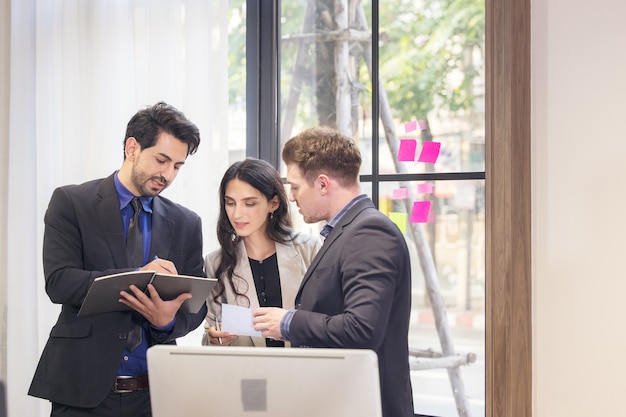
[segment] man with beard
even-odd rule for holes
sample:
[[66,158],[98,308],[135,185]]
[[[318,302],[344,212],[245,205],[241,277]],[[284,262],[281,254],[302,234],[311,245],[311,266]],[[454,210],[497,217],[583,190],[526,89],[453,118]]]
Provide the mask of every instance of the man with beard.
[[[43,262],[46,291],[52,302],[63,306],[44,349],[29,391],[30,395],[50,400],[52,404],[51,416],[151,416],[147,373],[146,350],[154,344],[171,344],[200,325],[206,315],[206,305],[196,315],[179,311],[180,305],[192,295],[185,293],[170,301],[163,301],[150,284],[146,295],[134,286],[120,293],[120,301],[132,310],[81,316],[77,314],[90,286],[97,277],[136,270],[148,270],[173,274],[204,276],[201,220],[196,213],[161,196],[161,192],[172,183],[188,156],[195,153],[200,143],[199,129],[172,105],[161,102],[137,112],[128,123],[124,143],[124,159],[121,168],[108,177],[76,185],[63,186],[54,191],[44,218]],[[137,251],[133,254],[130,250],[131,235],[138,237]],[[128,229],[140,229],[136,235]]]

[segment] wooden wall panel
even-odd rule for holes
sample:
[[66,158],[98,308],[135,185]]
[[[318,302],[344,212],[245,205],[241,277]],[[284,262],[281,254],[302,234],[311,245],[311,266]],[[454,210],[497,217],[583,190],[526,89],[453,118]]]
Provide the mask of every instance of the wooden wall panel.
[[486,417],[530,417],[532,413],[532,337],[531,256],[531,177],[530,40],[530,0],[486,0],[486,205],[486,264],[487,278],[486,301]]

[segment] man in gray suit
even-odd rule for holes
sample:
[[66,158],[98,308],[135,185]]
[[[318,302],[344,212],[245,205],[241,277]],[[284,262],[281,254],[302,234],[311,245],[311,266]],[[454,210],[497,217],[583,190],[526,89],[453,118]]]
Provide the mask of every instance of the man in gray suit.
[[[51,400],[52,416],[149,417],[151,413],[146,360],[146,351],[151,345],[171,343],[201,324],[206,314],[206,305],[195,315],[178,309],[192,294],[185,293],[172,300],[164,301],[150,284],[147,295],[132,285],[129,292],[121,291],[120,301],[133,310],[79,316],[78,312],[90,286],[97,277],[136,270],[151,270],[164,273],[204,276],[201,220],[197,214],[159,195],[175,178],[189,155],[196,153],[200,140],[198,128],[177,109],[163,102],[136,112],[128,123],[124,143],[124,160],[120,169],[108,177],[76,185],[63,186],[54,191],[44,218],[43,262],[46,291],[52,302],[63,306],[45,347],[29,390],[29,395]],[[136,252],[127,251],[127,234],[130,240],[131,219],[133,231],[138,227]]]
[[365,194],[361,194],[358,178],[361,162],[360,152],[352,140],[336,131],[325,127],[311,128],[290,139],[284,146],[282,157],[287,166],[287,181],[290,185],[290,200],[295,201],[306,223],[328,221],[322,232],[325,242],[307,270],[296,297],[294,310],[271,308],[259,308],[254,311],[254,326],[266,337],[290,341],[293,346],[372,349],[378,354],[383,412],[384,417],[407,417],[414,416],[408,357],[408,331],[411,301],[411,271],[409,253],[403,236],[398,227],[379,211]]

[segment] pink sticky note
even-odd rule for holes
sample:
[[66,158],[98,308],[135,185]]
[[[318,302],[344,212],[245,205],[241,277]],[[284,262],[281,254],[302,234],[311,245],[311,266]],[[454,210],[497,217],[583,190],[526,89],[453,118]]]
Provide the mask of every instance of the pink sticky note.
[[417,185],[417,192],[422,194],[426,194],[434,192],[433,191],[433,184],[431,183],[422,183]]
[[431,204],[431,200],[427,200],[423,201],[418,201],[413,203],[413,207],[410,219],[410,223],[425,223],[428,221]]
[[414,161],[415,157],[416,147],[417,143],[415,139],[401,139],[398,151],[398,161]]
[[418,120],[417,123],[419,124],[420,128],[421,131],[427,130],[427,121],[425,120]]
[[413,121],[409,122],[406,122],[404,126],[405,126],[405,132],[407,133],[413,131],[415,131],[417,128],[417,121]]
[[405,188],[399,188],[393,190],[392,198],[395,200],[399,199],[403,199],[407,198],[408,194],[408,190]]
[[423,146],[420,155],[418,159],[419,162],[432,163],[436,163],[440,151],[441,143],[437,142],[430,142],[428,141],[423,143]]

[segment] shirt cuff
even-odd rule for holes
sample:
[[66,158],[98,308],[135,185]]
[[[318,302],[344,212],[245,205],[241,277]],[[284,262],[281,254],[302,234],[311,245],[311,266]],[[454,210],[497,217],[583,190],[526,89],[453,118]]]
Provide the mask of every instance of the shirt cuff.
[[161,327],[157,327],[150,324],[151,327],[154,331],[162,333],[170,333],[174,327],[174,326],[176,322],[176,317],[174,317],[174,318],[170,323],[165,326]]
[[291,309],[293,310],[288,310],[281,320],[280,326],[281,334],[281,335],[283,339],[288,341],[289,339],[289,335],[290,325],[293,317],[296,311],[295,309]]

